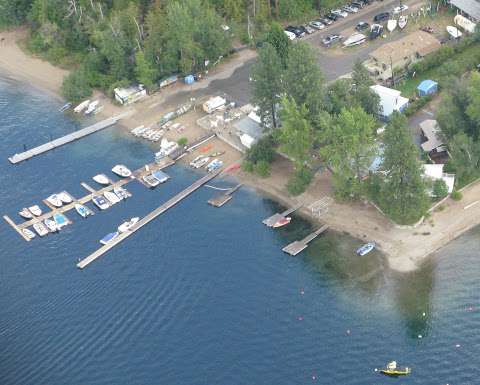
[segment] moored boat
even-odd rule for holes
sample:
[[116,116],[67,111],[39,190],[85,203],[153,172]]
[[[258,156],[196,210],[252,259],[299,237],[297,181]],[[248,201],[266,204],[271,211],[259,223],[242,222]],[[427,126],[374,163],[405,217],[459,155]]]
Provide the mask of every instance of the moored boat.
[[408,20],[408,16],[404,15],[401,15],[398,20],[398,27],[401,29],[405,28],[405,27],[407,24]]
[[58,198],[60,199],[62,203],[67,204],[71,203],[73,201],[70,195],[64,191],[57,194]]
[[113,188],[113,192],[117,195],[119,199],[127,199],[129,196],[127,192],[123,187],[119,186]]
[[22,229],[22,233],[24,234],[26,238],[31,240],[31,239],[35,238],[35,236],[34,232],[33,232],[27,228],[23,228],[25,229]]
[[66,217],[61,213],[55,213],[53,216],[53,220],[54,220],[57,226],[58,230],[60,230],[60,229],[68,224],[68,221]]
[[40,237],[42,237],[48,234],[49,231],[48,230],[41,222],[36,222],[38,223],[34,223],[33,226],[34,229]]
[[457,28],[453,26],[447,26],[446,29],[449,35],[453,38],[457,39],[461,37],[462,36],[462,32]]
[[90,215],[93,215],[93,212],[85,206],[81,204],[75,204],[75,209],[79,215],[85,218]]
[[95,111],[99,103],[98,101],[94,101],[90,103],[89,104],[86,110],[85,111],[85,115],[89,115]]
[[152,188],[158,186],[158,184],[161,182],[151,174],[147,174],[142,177],[143,181],[150,187]]
[[44,220],[45,227],[46,226],[50,232],[56,232],[58,229],[56,222],[53,220],[48,218]]
[[388,363],[385,368],[379,369],[380,373],[390,376],[396,376],[407,375],[411,373],[411,368],[407,367],[398,367],[396,361],[391,361],[393,362]]
[[122,233],[127,231],[141,219],[138,217],[134,217],[127,221],[126,221],[119,226],[118,229],[119,232]]
[[396,29],[397,25],[397,20],[395,19],[389,19],[387,23],[387,29],[389,32],[393,32]]
[[110,206],[106,199],[103,196],[99,195],[94,195],[92,198],[92,200],[96,206],[102,210],[108,209]]
[[96,182],[102,185],[108,185],[110,184],[110,180],[108,178],[105,174],[97,174],[99,175],[95,175],[92,179]]
[[38,205],[33,205],[28,208],[31,213],[35,216],[40,216],[42,213],[42,211]]
[[130,177],[132,174],[131,170],[130,170],[125,166],[121,164],[117,165],[112,168],[112,172],[121,177],[127,178],[125,177]]
[[373,242],[368,242],[356,250],[356,252],[359,256],[363,256],[367,254],[372,251],[375,247],[375,243]]
[[291,221],[291,217],[284,217],[280,219],[272,226],[274,228],[278,228],[286,225],[290,223]]
[[152,175],[161,183],[163,183],[169,180],[170,178],[170,176],[162,171],[161,170],[157,170],[157,171],[152,172]]
[[120,198],[114,193],[110,191],[105,191],[103,195],[112,205],[117,203],[120,202]]
[[22,209],[18,214],[25,219],[32,219],[33,217],[32,213],[27,209],[29,208],[22,208]]
[[110,233],[103,237],[100,241],[103,245],[105,245],[112,241],[114,239],[118,237],[119,233],[117,232],[112,232],[114,233]]
[[90,103],[90,100],[86,100],[82,102],[74,108],[74,112],[76,113],[80,113],[81,112],[86,108],[87,108]]
[[57,194],[53,194],[46,198],[46,201],[55,207],[60,207],[63,205],[62,201],[58,195]]

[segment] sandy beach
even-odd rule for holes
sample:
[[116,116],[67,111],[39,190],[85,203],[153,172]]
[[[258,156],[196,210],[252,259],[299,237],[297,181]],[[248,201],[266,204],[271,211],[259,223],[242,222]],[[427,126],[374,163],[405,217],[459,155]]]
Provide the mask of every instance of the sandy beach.
[[[239,171],[235,173],[241,181],[255,188],[287,206],[303,203],[301,214],[312,220],[328,224],[332,229],[349,234],[363,241],[375,241],[378,247],[385,255],[392,269],[402,272],[411,271],[419,267],[426,258],[455,238],[480,223],[480,184],[469,185],[463,192],[463,199],[459,201],[448,199],[421,224],[416,228],[398,228],[369,203],[339,203],[334,201],[329,172],[323,171],[316,174],[313,182],[305,193],[297,197],[290,197],[286,189],[286,185],[289,175],[293,171],[291,162],[279,156],[272,166],[271,177],[264,179]],[[221,64],[205,79],[191,87],[179,85],[167,91],[154,94],[131,106],[125,107],[117,105],[98,91],[92,96],[105,106],[100,117],[110,117],[129,109],[133,112],[131,116],[121,121],[121,130],[130,135],[129,130],[140,125],[148,126],[158,121],[165,113],[173,110],[186,101],[183,91],[187,90],[194,91],[207,88],[211,81],[228,77],[247,60],[255,57],[255,51],[246,50]],[[25,38],[27,32],[23,30],[0,33],[0,37],[5,38],[0,44],[0,72],[4,76],[25,82],[59,97],[61,84],[68,72],[40,59],[29,56],[18,46],[17,42]],[[181,137],[186,137],[191,142],[207,133],[195,122],[205,114],[197,109],[177,119],[186,128],[180,132],[171,130],[165,135],[171,140],[177,140]],[[226,165],[241,161],[242,154],[215,137],[210,143],[209,152],[226,151],[222,158]],[[322,199],[327,202],[328,210],[319,217],[312,213],[312,205]],[[183,159],[187,162],[199,154],[198,150]],[[159,144],[152,144],[152,150],[156,150]]]

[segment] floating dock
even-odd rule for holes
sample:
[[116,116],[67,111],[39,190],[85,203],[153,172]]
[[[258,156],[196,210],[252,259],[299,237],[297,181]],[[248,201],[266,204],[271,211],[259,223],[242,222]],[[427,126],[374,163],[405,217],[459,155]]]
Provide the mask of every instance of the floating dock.
[[16,164],[29,159],[33,157],[49,151],[61,146],[99,131],[116,124],[119,120],[131,114],[130,110],[121,114],[104,120],[56,139],[26,151],[19,154],[15,154],[7,159],[13,164]]
[[297,210],[303,206],[303,204],[299,204],[289,209],[288,209],[281,213],[277,213],[266,219],[261,223],[263,223],[267,226],[269,227],[273,227],[277,222],[283,219],[288,215],[292,213]]
[[177,204],[209,181],[216,177],[223,170],[219,169],[204,176],[160,206],[156,209],[147,215],[138,222],[129,230],[119,235],[119,236],[100,248],[90,255],[80,261],[77,265],[78,269],[83,269],[114,247],[145,225]]
[[299,241],[295,241],[284,247],[282,250],[283,251],[293,256],[295,256],[305,249],[307,248],[308,244],[318,236],[328,229],[328,225],[325,225],[320,228]]
[[232,194],[239,189],[242,185],[243,184],[237,184],[239,185],[233,187],[224,193],[219,194],[216,196],[208,200],[209,204],[215,207],[221,207],[232,199]]

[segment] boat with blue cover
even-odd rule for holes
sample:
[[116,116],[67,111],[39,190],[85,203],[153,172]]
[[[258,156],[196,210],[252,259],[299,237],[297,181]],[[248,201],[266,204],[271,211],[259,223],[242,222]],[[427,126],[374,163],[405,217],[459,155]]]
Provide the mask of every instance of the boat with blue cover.
[[81,204],[75,204],[75,209],[79,215],[85,218],[90,215],[93,215],[93,213],[90,209],[85,206]]
[[118,237],[119,233],[120,232],[112,232],[103,237],[100,241],[103,245],[105,245],[112,241],[114,239]]
[[152,172],[152,175],[161,183],[163,183],[170,179],[170,176],[162,171],[161,170],[157,170],[157,171]]
[[110,206],[106,199],[103,196],[99,195],[94,195],[92,198],[92,200],[96,206],[100,208],[102,210],[108,209]]
[[54,220],[56,224],[58,229],[60,230],[60,229],[68,224],[68,221],[66,217],[61,213],[55,213],[53,216],[53,220]]

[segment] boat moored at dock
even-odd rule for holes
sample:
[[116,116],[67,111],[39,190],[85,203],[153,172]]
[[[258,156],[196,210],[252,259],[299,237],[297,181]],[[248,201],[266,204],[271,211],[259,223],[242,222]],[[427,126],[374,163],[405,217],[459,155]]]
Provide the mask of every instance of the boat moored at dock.
[[100,241],[101,244],[105,245],[107,244],[119,236],[119,232],[112,232],[103,237]]
[[93,213],[90,209],[85,206],[81,204],[75,204],[75,209],[79,215],[85,218],[90,215],[93,215]]
[[72,198],[69,194],[64,191],[57,194],[58,198],[60,199],[62,203],[67,204],[72,203],[73,199]]
[[98,174],[91,178],[94,180],[94,181],[102,185],[109,185],[110,183],[110,181],[108,177],[104,174]]
[[105,191],[103,195],[108,201],[108,202],[112,204],[112,205],[117,203],[120,202],[121,199],[114,193],[110,191]]
[[128,192],[122,187],[120,186],[113,188],[113,192],[116,194],[119,199],[127,199],[129,196]]
[[54,220],[46,218],[44,221],[45,226],[47,227],[49,231],[53,233],[54,232],[58,231],[58,228],[56,222]]
[[33,205],[28,208],[31,213],[35,216],[39,216],[42,215],[42,211],[38,205]]
[[92,198],[92,200],[96,206],[102,210],[108,209],[110,206],[107,200],[103,196],[99,195],[94,195]]
[[125,166],[121,164],[120,164],[118,165],[117,165],[112,168],[112,172],[121,177],[130,177],[132,174],[131,170],[129,169]]
[[281,217],[277,222],[273,224],[272,228],[277,228],[282,227],[290,223],[292,218],[290,217]]
[[22,209],[18,214],[25,219],[31,219],[33,218],[33,214],[30,212],[28,208],[22,208]]
[[54,220],[56,224],[58,229],[60,230],[60,229],[68,224],[68,221],[66,217],[61,213],[55,213],[53,216],[53,220]]
[[123,233],[127,231],[141,219],[138,217],[134,217],[127,221],[126,221],[123,223],[118,227],[118,231],[119,233]]
[[34,223],[33,226],[34,229],[40,237],[42,237],[48,234],[49,232],[47,228],[40,222],[36,222],[38,223]]
[[159,185],[160,183],[160,182],[155,176],[151,174],[147,174],[142,177],[143,181],[151,188],[153,188]]
[[62,201],[58,195],[57,194],[52,194],[45,200],[53,206],[58,208],[62,206],[63,205]]
[[164,183],[170,179],[170,176],[162,171],[161,170],[157,170],[157,171],[152,172],[152,174],[160,183]]
[[25,237],[29,240],[33,239],[34,237],[35,239],[35,235],[34,232],[33,232],[29,229],[28,228],[24,228],[23,230],[22,228],[22,232]]

